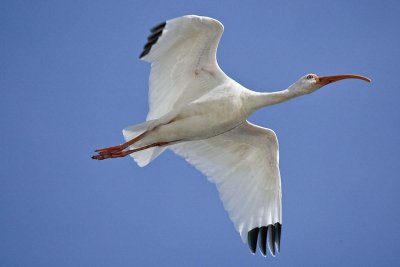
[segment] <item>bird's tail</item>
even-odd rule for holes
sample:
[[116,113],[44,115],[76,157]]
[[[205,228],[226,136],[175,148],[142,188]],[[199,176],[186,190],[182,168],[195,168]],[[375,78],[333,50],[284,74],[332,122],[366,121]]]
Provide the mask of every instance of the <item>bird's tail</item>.
[[[147,149],[130,154],[134,159],[137,164],[141,167],[143,167],[150,163],[153,160],[163,152],[166,148],[164,147],[153,147]],[[129,126],[123,129],[122,132],[125,140],[127,141],[131,140],[141,134],[145,132],[148,128],[148,126],[151,121],[146,121],[146,122],[139,124]],[[133,149],[136,148],[134,145],[129,148]]]

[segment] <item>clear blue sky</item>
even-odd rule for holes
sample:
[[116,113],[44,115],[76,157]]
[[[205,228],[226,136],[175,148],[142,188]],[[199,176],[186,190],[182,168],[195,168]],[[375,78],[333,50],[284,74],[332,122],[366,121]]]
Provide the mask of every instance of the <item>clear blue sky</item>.
[[[400,264],[400,175],[399,73],[400,65],[400,1],[198,1],[0,1],[0,266],[297,266],[394,266]],[[274,129],[279,137],[283,193],[283,217],[282,252],[276,258],[251,255],[240,239],[222,206],[215,187],[182,159],[168,151],[146,168],[138,168],[130,158],[98,162],[90,159],[94,148],[122,143],[121,128],[144,120],[148,110],[147,101],[149,65],[137,60],[150,28],[159,22],[186,14],[205,15],[219,19],[226,27],[218,51],[219,64],[226,73],[247,87],[259,91],[282,90],[307,72],[328,75],[354,73],[372,77],[373,83],[349,80],[328,86],[313,94],[259,111],[250,118],[252,122]]]

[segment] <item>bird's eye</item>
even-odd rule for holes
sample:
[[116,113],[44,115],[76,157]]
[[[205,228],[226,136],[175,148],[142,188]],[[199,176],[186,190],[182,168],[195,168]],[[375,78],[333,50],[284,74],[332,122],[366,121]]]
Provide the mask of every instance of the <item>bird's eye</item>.
[[314,78],[313,77],[313,75],[309,75],[305,78],[310,79]]

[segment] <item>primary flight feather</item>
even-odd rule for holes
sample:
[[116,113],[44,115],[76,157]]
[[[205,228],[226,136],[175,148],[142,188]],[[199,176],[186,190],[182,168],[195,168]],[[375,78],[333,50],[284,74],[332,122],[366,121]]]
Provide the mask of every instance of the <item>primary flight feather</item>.
[[184,158],[207,176],[210,181],[216,184],[221,200],[242,240],[248,244],[252,253],[256,253],[257,243],[262,255],[266,256],[267,246],[273,256],[279,250],[282,225],[281,186],[279,162],[278,142],[274,131],[250,123],[246,119],[257,109],[282,102],[314,91],[329,83],[344,79],[352,78],[370,81],[367,77],[349,74],[331,76],[305,75],[286,89],[278,92],[262,93],[252,91],[244,87],[229,77],[219,68],[216,58],[216,52],[224,27],[220,22],[211,18],[191,15],[172,19],[158,25],[152,29],[140,58],[152,64],[149,82],[149,111],[146,122],[125,128],[123,134],[126,142],[120,145],[96,150],[97,154],[91,158],[100,160],[131,155],[140,166],[145,166],[168,148]]

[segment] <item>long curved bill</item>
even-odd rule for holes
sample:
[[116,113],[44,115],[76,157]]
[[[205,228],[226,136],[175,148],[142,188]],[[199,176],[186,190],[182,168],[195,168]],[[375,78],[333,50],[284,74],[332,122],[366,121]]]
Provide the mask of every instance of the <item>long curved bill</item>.
[[327,76],[319,76],[317,82],[317,84],[319,84],[323,86],[340,80],[347,79],[360,79],[369,82],[372,80],[364,76],[349,74],[341,74],[343,75]]

